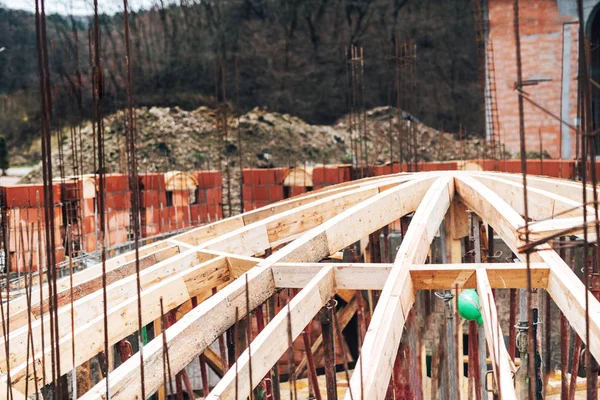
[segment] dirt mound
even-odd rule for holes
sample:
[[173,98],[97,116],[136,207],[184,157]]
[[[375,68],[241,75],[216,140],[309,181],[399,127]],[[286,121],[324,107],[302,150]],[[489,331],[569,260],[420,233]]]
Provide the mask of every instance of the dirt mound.
[[[307,164],[348,163],[357,158],[364,160],[364,150],[356,154],[356,148],[368,148],[368,163],[378,164],[389,162],[391,156],[396,161],[417,158],[421,161],[441,161],[485,157],[484,142],[480,139],[465,140],[461,144],[452,134],[442,133],[421,123],[411,115],[390,107],[379,107],[366,111],[364,119],[367,133],[366,138],[355,129],[352,135],[350,131],[351,116],[344,117],[333,126],[311,125],[297,117],[256,108],[240,116],[226,111],[227,127],[221,122],[222,129],[217,129],[217,120],[224,121],[222,112],[204,106],[189,112],[176,107],[168,108],[152,107],[134,109],[137,128],[137,153],[140,172],[203,169],[219,169],[223,171],[229,166],[233,180],[239,179],[239,166],[240,158],[244,168],[252,167],[267,168]],[[104,118],[105,165],[108,172],[127,173],[125,112],[120,111]],[[81,142],[78,146],[82,168],[78,173],[93,173],[97,167],[94,157],[96,153],[92,123],[85,123],[81,129]],[[69,133],[65,131],[63,143],[64,175],[73,175],[73,148]],[[24,183],[41,181],[41,165],[21,180]],[[60,177],[58,149],[53,154],[54,175]]]

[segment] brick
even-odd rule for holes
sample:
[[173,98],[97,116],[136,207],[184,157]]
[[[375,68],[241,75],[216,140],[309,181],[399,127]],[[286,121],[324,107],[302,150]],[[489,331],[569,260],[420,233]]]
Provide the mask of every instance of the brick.
[[105,188],[106,192],[125,192],[129,190],[129,176],[122,174],[110,174],[105,176]]
[[[301,194],[306,193],[306,188],[301,186],[296,186],[289,188],[291,189],[290,193],[292,197],[295,196],[297,196]],[[275,200],[273,199],[272,199],[270,200]]]
[[244,212],[246,212],[254,210],[256,208],[254,204],[254,202],[246,201],[244,201]]
[[315,167],[312,172],[313,186],[316,186],[325,182],[325,168],[323,167]]
[[83,250],[87,252],[92,252],[97,250],[97,238],[95,233],[94,233],[84,236],[83,242],[84,246]]
[[222,202],[222,192],[221,188],[209,188],[211,189],[206,189],[205,194],[206,192],[206,203],[209,204],[216,205],[220,205]]
[[142,208],[148,208],[153,206],[158,207],[161,203],[164,204],[166,203],[166,193],[163,191],[161,192],[154,190],[150,191],[146,191],[142,192],[141,200],[141,204]]
[[88,199],[84,199],[80,201],[81,207],[82,205],[83,216],[95,215],[96,199],[94,198],[90,198]]
[[275,185],[277,186],[273,186],[269,187],[269,196],[267,200],[272,201],[279,201],[284,199],[284,193],[283,186],[279,185]]
[[253,195],[253,186],[247,185],[243,185],[242,189],[243,197],[244,201],[248,200],[252,200],[254,198]]
[[83,218],[83,222],[81,228],[81,233],[84,235],[95,232],[96,230],[96,224],[95,217],[93,216],[88,216]]
[[269,199],[269,187],[265,185],[257,185],[253,187],[253,195],[251,198],[256,201],[264,201]]
[[203,188],[209,188],[218,187],[222,186],[222,174],[218,171],[195,171],[193,174],[198,182],[198,187]]
[[191,217],[194,223],[197,224],[200,222],[202,223],[207,221],[207,215],[208,209],[206,204],[199,204],[191,207]]
[[160,173],[150,173],[146,174],[140,175],[140,181],[144,191],[156,191],[165,190],[165,183],[164,174]]
[[325,181],[326,183],[335,184],[340,182],[341,181],[340,176],[340,172],[338,168],[325,168]]
[[30,191],[28,185],[15,185],[13,186],[8,186],[2,187],[3,204],[6,206],[11,208],[16,207],[29,207],[30,203]]

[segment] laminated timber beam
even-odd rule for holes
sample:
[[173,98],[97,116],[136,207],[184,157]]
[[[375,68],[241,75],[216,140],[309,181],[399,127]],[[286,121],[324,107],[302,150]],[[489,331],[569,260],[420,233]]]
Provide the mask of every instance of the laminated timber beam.
[[[14,304],[10,304],[9,324],[12,332],[13,331],[28,324],[28,314],[34,321],[39,319],[43,311],[46,314],[49,310],[49,303],[46,295],[42,305],[40,305],[39,290],[37,300],[32,292],[32,305],[28,310],[26,302],[23,308],[19,301],[16,310]],[[140,257],[139,263],[140,270],[144,270],[160,262],[175,256],[181,252],[179,246],[168,246]],[[102,288],[102,273],[85,280],[78,279],[79,283],[73,285],[73,301],[80,299]],[[114,267],[106,273],[106,277],[107,285],[114,283],[125,277],[135,273],[136,262],[133,260]],[[57,302],[59,308],[70,304],[71,300],[71,290],[69,286],[58,291],[58,297]],[[24,297],[18,299],[21,300],[26,298]]]
[[[568,320],[570,324],[583,341],[586,337],[585,312],[586,294],[589,300],[590,343],[588,345],[594,358],[600,359],[600,304],[593,295],[586,290],[584,285],[581,281],[555,251],[547,243],[537,247],[530,257],[531,262],[545,262],[550,268],[548,279],[547,291]],[[517,256],[525,263],[525,255],[517,250],[526,243],[520,239],[517,229],[525,224],[523,217],[497,194],[473,177],[462,176],[456,178],[456,189],[457,193],[469,208],[476,212],[481,218],[493,227]]]
[[[583,215],[584,209],[587,209],[589,217],[593,219],[594,211],[593,207],[589,206],[584,208],[581,203],[564,196],[551,192],[533,187],[528,187],[529,217],[534,220],[542,220],[556,218],[578,217]],[[524,214],[523,188],[522,183],[504,179],[500,177],[488,175],[478,176],[477,180],[482,183],[503,199],[504,201],[520,215]]]
[[[247,272],[247,285],[249,294],[250,310],[254,309],[275,293],[276,287],[273,280],[272,267],[277,261],[310,261],[315,262],[357,241],[367,233],[374,231],[415,210],[434,179],[431,175],[426,174],[400,185],[382,188],[381,192],[345,210],[336,216],[309,231],[269,257]],[[162,335],[164,335],[170,352],[171,370],[180,371],[227,329],[235,323],[235,309],[246,310],[246,277],[242,276],[229,284],[222,290],[193,309],[179,321],[144,347],[145,383],[146,393],[154,393],[163,382],[162,349]],[[111,399],[130,399],[140,395],[141,391],[139,357],[132,357],[112,372],[109,380]],[[81,398],[86,399],[102,398],[105,391],[106,382],[102,381]],[[245,312],[240,312],[237,318],[242,318]]]
[[[253,341],[250,346],[240,355],[235,364],[224,376],[206,398],[211,400],[231,398],[247,398],[254,387],[250,387],[250,381],[255,387],[263,378],[299,335],[319,311],[336,292],[335,276],[332,266],[327,266],[322,268],[294,298],[275,317]],[[291,344],[288,337],[292,340]],[[250,370],[252,374],[250,379]]]
[[[476,288],[476,272],[482,269],[486,271],[492,288],[521,288],[526,286],[527,273],[526,266],[522,263],[467,263],[463,264],[412,264],[409,268],[414,290],[428,290],[457,289]],[[272,266],[275,283],[278,288],[303,288],[325,265],[333,268],[338,289],[359,290],[382,290],[393,268],[393,264],[363,264],[341,263],[278,263]],[[532,288],[546,288],[548,280],[549,268],[546,263],[540,262],[531,264]]]
[[[163,280],[159,284],[146,287],[147,282],[142,281],[142,324],[146,325],[162,316],[158,299],[163,298],[165,308],[172,309],[192,298],[210,292],[212,288],[227,282],[229,277],[226,259],[222,256],[198,263],[193,253],[189,255],[189,259],[177,263],[178,271],[173,271],[173,275]],[[60,339],[61,363],[61,372],[66,373],[104,350],[104,316],[102,312],[101,291],[98,295],[87,298],[86,306],[101,309],[89,311],[93,318],[83,310],[75,316],[82,319],[75,331],[75,366],[72,362],[72,339],[70,327],[63,329],[66,334]],[[107,316],[108,325],[109,345],[114,344],[137,330],[137,300],[135,287],[136,283],[134,275],[111,287],[111,300],[119,296],[118,306],[109,308]],[[25,387],[27,366],[32,369],[32,360],[26,360],[27,331],[22,335],[18,336],[19,342],[10,340],[11,380],[14,386],[20,389]],[[51,372],[50,345],[45,348],[46,371]],[[42,377],[40,372],[37,382],[33,382],[33,376],[29,376],[31,386],[41,387]],[[41,344],[39,340],[35,343],[37,352],[36,361],[41,362]],[[65,318],[66,323],[70,322],[70,318]],[[51,376],[47,376],[46,381],[51,380]],[[70,307],[67,311],[70,316]],[[33,333],[39,334],[37,330]],[[48,336],[46,343],[50,340]]]
[[[534,240],[556,234],[560,231],[568,230],[569,233],[563,233],[563,235],[575,235],[580,236],[583,231],[583,212],[586,208],[588,212],[587,219],[589,224],[595,221],[595,214],[592,206],[583,207],[575,198],[581,198],[581,188],[578,189],[579,197],[569,193],[569,197],[528,185],[529,217],[538,222],[532,224],[528,227],[533,234],[529,240]],[[477,179],[496,193],[521,215],[524,213],[523,202],[523,188],[522,183],[512,180],[490,175],[480,175]],[[588,241],[596,241],[595,232],[588,232]],[[573,182],[563,184],[572,191]],[[567,194],[566,190],[560,192]]]
[[[407,180],[402,178],[388,178],[369,184],[361,184],[358,188],[327,197],[257,221],[195,247],[142,271],[140,275],[141,287],[144,292],[142,302],[144,325],[159,317],[158,300],[163,294],[167,311],[194,297],[190,293],[200,293],[227,281],[229,277],[223,261],[219,263],[220,268],[214,271],[212,265],[198,265],[213,257],[199,251],[203,249],[226,250],[233,248],[243,254],[253,254],[271,247],[272,241],[283,240],[286,236],[301,233],[386,189],[398,185]],[[102,290],[97,290],[90,295],[74,303],[76,335],[86,337],[85,341],[76,341],[76,366],[91,358],[103,349],[102,328],[103,321]],[[130,308],[135,306],[136,286],[136,275],[130,275],[107,287],[110,314],[109,324],[116,324],[120,328],[109,330],[109,345],[136,331],[137,326],[132,319],[127,323],[119,323],[119,315],[132,316],[136,314]],[[9,356],[13,367],[12,380],[14,385],[24,385],[23,375],[27,368],[26,362],[28,331],[26,326],[11,332],[10,340],[11,346]],[[61,354],[71,354],[71,308],[67,306],[58,310]],[[36,359],[41,359],[41,321],[34,321],[32,325],[35,347]],[[72,357],[63,357],[61,359],[61,371],[65,373],[72,368]],[[50,343],[50,321],[47,317],[44,322],[45,343]],[[4,354],[0,354],[0,371],[6,372]],[[215,279],[199,279],[206,276],[207,269]],[[50,350],[48,346],[46,361],[50,362]],[[86,342],[92,342],[94,346],[85,346]],[[178,276],[179,280],[173,280],[172,275]],[[173,293],[180,294],[173,298]]]
[[[583,201],[582,190],[582,183],[566,179],[551,178],[542,176],[528,175],[527,179],[528,189],[535,188],[564,197],[577,202],[580,206]],[[523,175],[519,173],[501,173],[475,172],[471,175],[475,177],[486,176],[493,176],[512,181],[520,184],[523,180]],[[588,200],[593,198],[593,186],[588,184],[586,188],[587,196]]]
[[430,245],[451,203],[454,193],[454,181],[452,176],[443,176],[436,180],[426,194],[414,215],[399,249],[391,272],[382,291],[378,304],[374,312],[353,374],[344,399],[349,400],[355,397],[363,399],[381,399],[385,397],[392,372],[392,368],[402,335],[404,324],[415,299],[414,290],[410,276],[410,265],[414,263],[423,263],[427,256]]

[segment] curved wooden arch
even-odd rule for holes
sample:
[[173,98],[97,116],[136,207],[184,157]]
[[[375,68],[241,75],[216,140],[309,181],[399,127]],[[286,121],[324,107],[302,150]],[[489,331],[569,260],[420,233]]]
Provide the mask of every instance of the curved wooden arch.
[[[504,398],[516,398],[509,361],[492,296],[488,296],[493,287],[525,287],[525,265],[515,264],[460,264],[424,265],[431,245],[443,221],[453,218],[458,201],[487,222],[516,254],[524,243],[518,230],[523,227],[523,189],[518,175],[472,171],[438,171],[425,173],[399,174],[349,182],[316,191],[189,231],[141,249],[143,324],[147,324],[160,317],[159,298],[164,298],[166,312],[197,296],[205,300],[144,347],[145,388],[147,396],[163,384],[163,335],[169,349],[172,371],[180,371],[239,319],[246,315],[246,294],[252,311],[282,287],[302,289],[251,343],[207,398],[216,398],[245,398],[258,383],[288,348],[288,328],[295,339],[333,295],[340,289],[382,289],[361,350],[361,357],[350,382],[348,391],[369,399],[384,399],[406,318],[415,300],[416,289],[477,287],[481,299],[486,335],[495,377]],[[22,393],[26,382],[39,386],[33,379],[31,363],[40,363],[43,352],[48,357],[50,348],[41,349],[41,314],[45,309],[46,293],[41,302],[34,292],[31,308],[21,298],[10,304],[10,371],[4,352],[0,351],[0,371],[11,376],[12,387]],[[533,285],[547,290],[581,338],[585,338],[585,287],[550,246],[542,244],[531,254]],[[540,236],[564,226],[577,226],[586,208],[581,206],[581,187],[570,181],[530,176],[529,195],[532,221],[546,220],[534,234]],[[89,359],[103,349],[101,286],[99,265],[74,275],[75,366]],[[136,331],[135,264],[130,253],[108,262],[109,339],[112,344]],[[411,222],[392,264],[351,265],[326,262],[328,257],[412,212]],[[109,374],[110,395],[114,399],[140,398],[140,358],[135,355]],[[61,373],[72,370],[70,289],[67,280],[59,281],[59,309]],[[591,353],[600,360],[600,303],[589,295]],[[32,315],[35,355],[26,360],[27,316]],[[82,397],[86,399],[104,399],[106,384],[103,380]],[[213,297],[209,294],[213,287],[221,288]]]

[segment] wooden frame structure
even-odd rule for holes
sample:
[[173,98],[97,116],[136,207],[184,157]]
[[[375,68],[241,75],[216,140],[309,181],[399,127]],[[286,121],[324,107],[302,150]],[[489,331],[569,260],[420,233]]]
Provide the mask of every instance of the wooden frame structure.
[[[158,299],[163,298],[165,313],[196,297],[200,304],[143,347],[146,395],[155,392],[163,383],[163,340],[168,349],[172,372],[180,371],[208,348],[224,332],[247,314],[247,301],[251,310],[262,305],[281,288],[300,288],[287,307],[282,309],[251,342],[206,398],[246,398],[267,373],[289,347],[288,335],[295,339],[339,289],[381,290],[345,398],[384,399],[387,391],[396,354],[417,289],[478,288],[487,342],[495,379],[504,399],[516,398],[513,380],[513,365],[504,344],[491,288],[526,288],[527,271],[524,263],[464,264],[451,255],[449,264],[425,264],[432,242],[444,221],[452,250],[466,220],[465,208],[474,212],[498,234],[518,257],[526,260],[519,250],[525,243],[522,236],[523,188],[520,175],[458,171],[439,172],[389,175],[337,185],[207,225],[140,249],[142,314],[144,326],[162,317]],[[73,275],[73,288],[68,277],[58,281],[60,371],[65,374],[104,350],[104,318],[108,319],[109,344],[114,344],[137,330],[137,310],[135,256],[130,253],[109,260],[106,267],[108,315],[103,314],[101,265]],[[42,383],[40,364],[46,359],[46,371],[51,371],[48,318],[41,318],[48,308],[48,289],[45,284],[32,292],[30,306],[24,297],[9,302],[9,353],[0,351],[0,370],[4,388],[10,380],[14,400],[23,398],[25,385],[40,387]],[[536,238],[564,229],[579,234],[582,214],[593,210],[581,208],[581,186],[573,182],[539,177],[529,177],[530,218],[541,223],[531,225],[532,236]],[[548,244],[540,244],[531,255],[532,286],[546,289],[579,336],[585,340],[585,286]],[[327,258],[406,215],[414,213],[392,264],[350,264],[330,262]],[[110,398],[127,400],[141,397],[140,358],[135,354],[108,375]],[[590,352],[600,360],[600,303],[589,294]],[[106,381],[102,381],[85,394],[83,399],[100,399],[106,396]],[[27,359],[27,345],[33,341],[34,355]],[[38,366],[37,382],[32,374],[33,364]],[[52,379],[47,372],[45,382]]]

